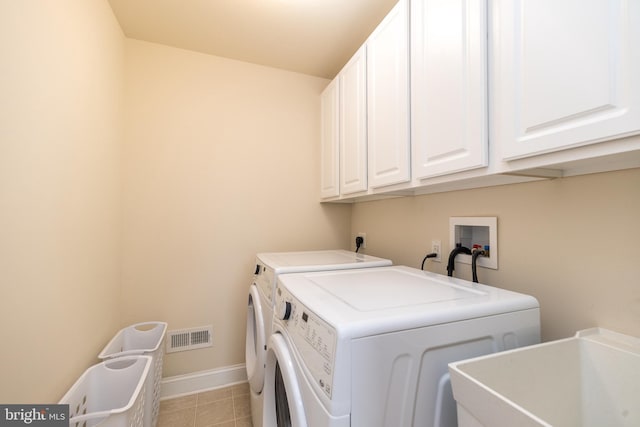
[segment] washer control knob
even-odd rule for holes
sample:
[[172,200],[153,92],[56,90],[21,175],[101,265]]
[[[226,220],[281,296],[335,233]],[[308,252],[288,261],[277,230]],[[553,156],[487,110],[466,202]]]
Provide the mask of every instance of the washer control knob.
[[278,315],[281,320],[286,320],[290,319],[292,306],[290,302],[286,301],[282,301],[282,304],[279,305],[278,310]]

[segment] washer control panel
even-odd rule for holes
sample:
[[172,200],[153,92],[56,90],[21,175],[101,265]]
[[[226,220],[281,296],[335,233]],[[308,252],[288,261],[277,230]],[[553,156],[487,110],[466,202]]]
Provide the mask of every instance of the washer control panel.
[[332,394],[334,363],[336,342],[337,338],[335,329],[323,320],[311,312],[285,289],[278,285],[276,293],[276,302],[275,313],[284,326],[295,345],[297,352],[301,357],[305,366],[312,375],[315,383],[330,399]]

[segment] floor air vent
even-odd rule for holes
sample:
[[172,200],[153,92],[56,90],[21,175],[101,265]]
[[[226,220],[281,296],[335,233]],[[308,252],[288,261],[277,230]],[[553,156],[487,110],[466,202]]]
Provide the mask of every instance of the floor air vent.
[[202,327],[172,331],[168,331],[167,335],[166,348],[166,353],[198,349],[212,346],[212,326],[206,326]]

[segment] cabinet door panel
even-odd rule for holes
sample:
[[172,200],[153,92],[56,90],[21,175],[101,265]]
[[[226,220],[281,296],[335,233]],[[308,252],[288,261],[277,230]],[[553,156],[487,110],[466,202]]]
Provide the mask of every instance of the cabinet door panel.
[[551,0],[496,1],[495,57],[496,113],[496,137],[502,149],[502,158],[509,160],[594,143],[640,131],[640,56],[636,53],[640,42],[640,6],[637,1],[615,0],[564,0],[560,2]]
[[321,96],[321,198],[325,198],[334,197],[339,195],[339,166],[338,162],[339,138],[339,94],[338,79],[334,79],[323,92]]
[[347,194],[367,190],[367,128],[366,105],[367,101],[366,92],[366,50],[363,46],[339,73],[340,97],[340,194]]
[[371,35],[367,42],[367,63],[368,137],[368,152],[369,184],[372,188],[409,181],[410,177],[409,112],[408,37],[408,0],[401,0],[397,4]]
[[486,166],[488,161],[487,110],[487,14],[486,1],[470,0],[413,0],[411,6],[412,16],[411,27],[412,137],[414,177],[423,178],[447,174]]

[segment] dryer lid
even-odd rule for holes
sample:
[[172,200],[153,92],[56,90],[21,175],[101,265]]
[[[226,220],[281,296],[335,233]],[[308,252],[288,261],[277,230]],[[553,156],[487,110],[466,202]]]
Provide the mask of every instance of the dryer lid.
[[267,253],[261,253],[257,254],[258,261],[271,268],[277,273],[286,273],[348,269],[370,267],[388,266],[392,264],[390,260],[343,250],[322,250],[319,251],[281,252]]

